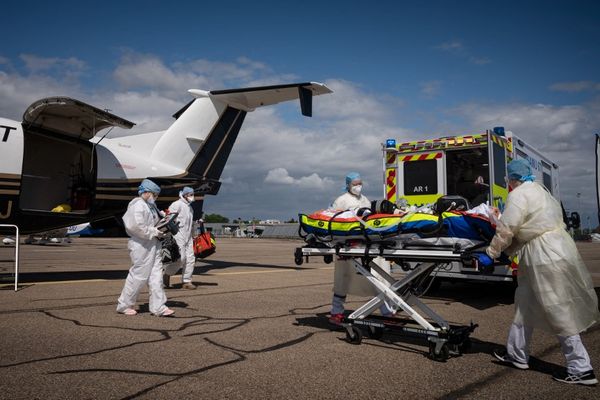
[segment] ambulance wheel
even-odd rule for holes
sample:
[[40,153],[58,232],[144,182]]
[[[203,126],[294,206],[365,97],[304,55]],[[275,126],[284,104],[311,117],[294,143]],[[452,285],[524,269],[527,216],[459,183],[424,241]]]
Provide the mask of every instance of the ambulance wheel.
[[355,326],[350,326],[350,327],[346,329],[346,340],[348,343],[357,345],[361,344],[363,336],[361,329]]
[[327,255],[325,256],[324,257],[324,262],[327,264],[329,264],[333,262],[333,255]]
[[368,336],[373,339],[380,339],[383,335],[383,328],[379,327],[369,326],[367,332]]
[[429,356],[432,360],[441,362],[445,362],[449,357],[449,349],[447,344],[445,342],[442,346],[439,352],[439,353],[436,354],[436,343],[432,341],[433,342],[429,342]]

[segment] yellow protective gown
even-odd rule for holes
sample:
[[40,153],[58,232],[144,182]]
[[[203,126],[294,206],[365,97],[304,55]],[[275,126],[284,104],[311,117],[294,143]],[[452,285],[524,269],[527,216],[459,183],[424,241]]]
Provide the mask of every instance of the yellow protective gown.
[[509,256],[517,254],[519,258],[518,287],[515,293],[515,302],[516,310],[514,322],[520,325],[539,328],[561,336],[569,336],[579,334],[600,320],[597,297],[593,285],[591,277],[580,256],[573,240],[566,230],[563,222],[561,205],[543,187],[534,182],[525,182],[509,193],[504,212],[497,227],[496,233],[487,250],[488,255],[496,259],[504,249]]

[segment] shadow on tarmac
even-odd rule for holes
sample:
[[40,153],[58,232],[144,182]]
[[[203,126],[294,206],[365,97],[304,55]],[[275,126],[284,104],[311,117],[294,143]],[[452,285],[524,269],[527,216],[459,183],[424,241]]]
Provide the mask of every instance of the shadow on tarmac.
[[[234,262],[214,260],[205,260],[207,259],[199,261],[207,265],[196,266],[193,272],[199,274],[206,273],[213,270],[220,270],[225,269],[231,267],[243,267],[275,269],[293,270],[297,270],[300,268],[296,267],[267,264],[254,263]],[[304,269],[310,269],[308,268],[301,268]]]
[[511,283],[485,282],[456,282],[458,283],[443,282],[440,288],[436,290],[430,290],[421,298],[441,301],[449,303],[456,302],[462,303],[479,310],[483,310],[494,307],[498,305],[509,305],[514,303],[514,294],[516,286]]
[[[19,284],[24,283],[46,282],[67,281],[92,280],[117,280],[126,279],[129,270],[92,270],[90,271],[77,271],[45,272],[19,272]],[[14,273],[9,274],[0,274],[0,283],[9,283],[14,280]]]
[[[125,280],[130,269],[124,270],[97,270],[75,271],[45,272],[19,272],[19,284],[42,282],[72,281],[91,280]],[[210,261],[202,260],[209,265],[196,266],[194,270],[194,275],[199,275],[206,274],[213,270],[221,270],[230,267],[246,267],[266,269],[283,269],[296,270],[296,267],[255,263],[240,263],[217,261]],[[0,284],[9,284],[14,281],[14,273],[0,273]],[[210,285],[207,283],[201,283],[198,285]]]

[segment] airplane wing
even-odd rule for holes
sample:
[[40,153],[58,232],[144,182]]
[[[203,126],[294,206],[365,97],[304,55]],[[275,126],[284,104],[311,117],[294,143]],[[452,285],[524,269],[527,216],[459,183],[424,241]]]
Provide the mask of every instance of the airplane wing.
[[[203,91],[205,90],[192,89],[188,91],[195,97],[209,97],[227,104],[233,107],[247,112],[252,111],[258,107],[270,105],[299,98],[300,100],[302,114],[306,116],[312,116],[312,97],[318,95],[332,93],[330,89],[322,83],[312,82],[306,82],[302,83],[298,83],[279,85],[256,87],[238,89]],[[189,106],[191,102],[173,115],[177,119]]]
[[27,128],[32,127],[47,130],[74,138],[88,140],[94,137],[99,131],[109,127],[117,127],[129,129],[136,124],[108,112],[74,99],[66,97],[51,97],[38,100],[28,107],[23,116],[23,123]]

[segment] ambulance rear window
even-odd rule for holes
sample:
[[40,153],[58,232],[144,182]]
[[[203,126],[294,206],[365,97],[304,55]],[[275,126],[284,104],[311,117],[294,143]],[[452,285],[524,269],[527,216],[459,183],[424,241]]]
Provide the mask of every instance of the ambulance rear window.
[[500,146],[493,142],[493,155],[494,179],[494,183],[499,186],[505,188],[507,184],[505,180],[506,174],[506,157],[504,149]]
[[552,180],[550,175],[544,172],[543,175],[543,183],[544,185],[548,190],[552,195]]
[[437,162],[436,158],[431,160],[425,160],[404,162],[404,195],[415,195],[436,194],[438,185],[437,174]]

